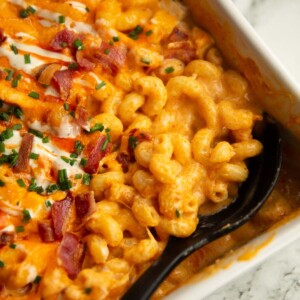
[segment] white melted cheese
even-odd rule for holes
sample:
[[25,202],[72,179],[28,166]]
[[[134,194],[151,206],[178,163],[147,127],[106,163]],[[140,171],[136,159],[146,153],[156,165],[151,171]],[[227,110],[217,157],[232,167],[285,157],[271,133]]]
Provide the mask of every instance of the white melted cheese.
[[81,12],[81,13],[85,13],[83,14],[87,13],[86,6],[86,5],[80,2],[74,1],[69,1],[65,2],[67,3],[75,9]]
[[17,32],[15,35],[15,37],[19,38],[23,38],[28,39],[35,40],[36,38],[24,32]]
[[14,68],[18,70],[21,70],[28,74],[32,74],[34,69],[46,63],[42,60],[32,56],[31,59],[31,63],[29,64],[25,64],[24,57],[23,55],[15,55],[14,53],[7,44],[0,46],[0,56],[5,56],[9,61],[10,65]]
[[6,154],[7,155],[12,153],[12,149],[16,149],[14,150],[18,151],[21,143],[22,138],[21,137],[19,131],[13,131],[13,137],[9,138],[10,139],[5,140],[5,150],[4,154]]
[[22,7],[24,8],[28,8],[26,7],[28,6],[26,2],[22,0],[8,0],[8,2]]
[[81,130],[80,126],[75,123],[73,118],[70,116],[65,116],[62,120],[59,127],[54,127],[55,132],[57,133],[58,137],[65,138],[75,138],[79,135],[80,135]]
[[0,232],[14,232],[15,231],[15,227],[12,223],[11,225],[9,225],[4,228],[0,230]]
[[53,26],[54,24],[54,23],[47,20],[39,20],[39,23],[44,27],[48,27],[48,28]]
[[37,46],[32,45],[24,44],[12,39],[13,38],[8,37],[7,39],[7,43],[10,45],[12,44],[16,46],[18,50],[20,50],[29,53],[38,55],[43,57],[66,62],[71,62],[72,60],[72,58],[66,55],[59,53],[51,51],[46,50],[41,48]]
[[[65,25],[79,33],[87,33],[91,34],[96,35],[97,33],[91,25],[81,22],[74,21],[74,20],[69,17],[65,17]],[[58,13],[45,9],[42,9],[38,7],[34,6],[35,11],[36,10],[35,14],[42,19],[55,22],[56,23],[58,23],[59,18],[62,14]],[[25,1],[11,0],[8,1],[11,3],[20,6],[25,7],[25,8],[29,6]],[[48,22],[47,24],[46,22],[46,27],[50,27]]]
[[36,267],[35,266],[28,263],[24,265],[22,265],[22,268],[26,269],[28,273],[26,281],[28,283],[33,282],[38,274],[37,271]]

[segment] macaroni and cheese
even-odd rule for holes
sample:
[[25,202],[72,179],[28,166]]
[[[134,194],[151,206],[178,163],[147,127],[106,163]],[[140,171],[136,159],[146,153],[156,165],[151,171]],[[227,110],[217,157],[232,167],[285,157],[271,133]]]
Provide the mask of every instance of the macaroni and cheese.
[[[254,123],[262,119],[260,109],[255,105],[246,80],[238,72],[228,69],[211,36],[188,20],[186,7],[178,1],[164,0],[82,0],[74,1],[0,0],[0,228],[0,295],[5,299],[105,299],[117,299],[162,252],[170,236],[186,237],[192,234],[197,226],[199,209],[229,203],[237,194],[238,185],[248,178],[246,159],[258,155],[262,150],[262,144],[251,136]],[[180,284],[193,273],[187,261],[178,267],[157,293],[155,297],[161,297]]]

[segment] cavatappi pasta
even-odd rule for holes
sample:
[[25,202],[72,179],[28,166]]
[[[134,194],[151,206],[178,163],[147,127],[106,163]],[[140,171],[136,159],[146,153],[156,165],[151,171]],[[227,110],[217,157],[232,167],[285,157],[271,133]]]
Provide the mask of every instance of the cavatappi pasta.
[[[23,299],[118,299],[136,279],[162,252],[170,235],[185,237],[193,233],[197,225],[199,209],[214,204],[226,204],[236,196],[238,184],[246,180],[248,172],[245,160],[261,153],[262,145],[251,136],[254,123],[262,119],[260,111],[254,103],[246,80],[238,73],[227,68],[210,35],[186,21],[187,9],[178,1],[139,0],[135,1],[102,0],[70,1],[0,0],[0,198],[0,292],[3,299],[19,297]],[[158,291],[155,297],[161,297],[190,277],[198,268],[194,256],[178,267]],[[207,254],[206,260],[210,261],[214,255]]]

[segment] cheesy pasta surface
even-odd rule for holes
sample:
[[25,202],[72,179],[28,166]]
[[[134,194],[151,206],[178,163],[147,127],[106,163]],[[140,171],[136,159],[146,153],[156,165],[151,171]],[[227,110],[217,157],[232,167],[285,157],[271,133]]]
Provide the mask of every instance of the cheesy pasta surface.
[[[260,142],[252,138],[252,131],[255,121],[261,120],[260,111],[253,103],[247,82],[240,74],[227,68],[211,36],[191,23],[187,16],[187,8],[178,1],[159,0],[90,0],[72,1],[0,0],[0,258],[0,297],[6,299],[118,299],[148,266],[161,254],[170,236],[187,237],[197,228],[199,210],[215,205],[227,205],[237,194],[238,184],[246,180],[248,172],[245,160],[259,154],[263,148]],[[170,289],[166,288],[157,292],[157,297],[163,297]]]

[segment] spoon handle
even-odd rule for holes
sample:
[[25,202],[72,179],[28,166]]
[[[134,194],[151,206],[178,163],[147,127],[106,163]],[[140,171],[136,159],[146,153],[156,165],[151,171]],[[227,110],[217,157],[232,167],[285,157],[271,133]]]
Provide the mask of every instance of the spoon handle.
[[121,299],[124,300],[145,300],[149,299],[154,292],[163,281],[175,267],[189,255],[200,247],[202,247],[212,240],[205,237],[198,241],[196,246],[191,243],[186,244],[184,239],[177,238],[171,237],[164,251],[160,257],[142,274],[136,282],[126,293]]

